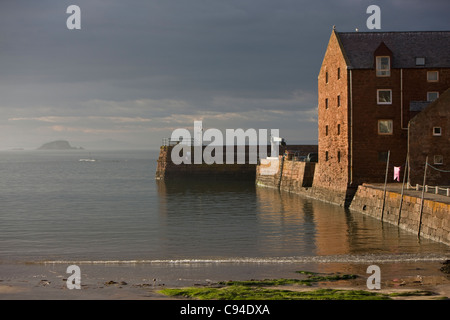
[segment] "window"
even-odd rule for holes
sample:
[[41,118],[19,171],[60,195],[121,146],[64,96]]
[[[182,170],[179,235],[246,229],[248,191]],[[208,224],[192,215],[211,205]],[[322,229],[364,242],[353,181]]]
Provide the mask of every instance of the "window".
[[328,135],[328,125],[326,125],[325,128],[325,133],[327,137]]
[[340,134],[341,125],[339,123],[337,126],[337,135],[341,135]]
[[433,127],[433,136],[441,136],[442,134],[442,128],[440,127]]
[[442,165],[443,163],[443,156],[441,155],[435,155],[434,158],[434,164],[438,165]]
[[392,90],[388,89],[381,89],[377,90],[377,104],[392,104]]
[[393,134],[393,121],[391,120],[378,120],[378,134],[383,135],[389,135]]
[[430,82],[438,82],[439,80],[439,72],[437,71],[428,71],[427,74],[427,81]]
[[427,92],[427,101],[432,101],[436,100],[439,96],[439,92]]
[[388,154],[388,152],[386,151],[380,151],[382,152],[378,152],[378,161],[383,162],[387,162]]
[[425,64],[425,58],[423,57],[416,57],[416,66],[424,66]]
[[337,153],[337,159],[340,164],[341,158],[341,153],[339,150]]
[[380,77],[385,76],[390,76],[390,57],[388,56],[379,56],[381,57],[376,57],[376,75]]
[[328,98],[326,98],[325,101],[325,108],[328,109]]
[[337,71],[337,79],[340,79],[340,68],[338,68]]
[[328,151],[326,151],[325,154],[325,161],[328,161],[329,160]]
[[337,98],[337,106],[340,107],[341,106],[341,102],[340,95],[338,95]]
[[325,80],[327,84],[328,82],[328,72],[326,72],[325,76]]

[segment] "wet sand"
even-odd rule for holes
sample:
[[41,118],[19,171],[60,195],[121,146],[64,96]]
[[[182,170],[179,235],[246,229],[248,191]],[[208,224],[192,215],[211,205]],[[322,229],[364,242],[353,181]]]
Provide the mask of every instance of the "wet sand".
[[[323,288],[368,290],[366,281],[370,274],[366,273],[369,264],[327,263],[302,265],[294,264],[221,264],[175,265],[171,266],[163,265],[80,265],[81,273],[81,289],[67,289],[67,278],[72,274],[66,273],[67,265],[53,264],[0,264],[0,300],[180,300],[157,293],[161,288],[175,288],[193,286],[209,286],[221,281],[236,280],[290,278],[299,278],[303,276],[294,272],[299,270],[317,272],[324,274],[355,274],[358,278],[351,280],[317,283],[311,287],[299,286],[282,286],[288,290],[307,290]],[[381,274],[381,289],[376,292],[396,292],[418,290],[426,290],[434,293],[430,296],[416,296],[396,298],[410,300],[415,299],[426,300],[450,297],[450,274],[442,271],[443,261],[431,262],[401,262],[380,264]]]

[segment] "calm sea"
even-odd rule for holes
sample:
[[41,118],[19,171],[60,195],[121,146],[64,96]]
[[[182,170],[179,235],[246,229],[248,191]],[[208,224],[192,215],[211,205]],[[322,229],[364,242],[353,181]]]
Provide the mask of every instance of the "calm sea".
[[[256,187],[253,182],[211,181],[185,181],[163,182],[154,180],[158,151],[74,151],[5,151],[0,153],[0,262],[49,262],[68,261],[110,263],[236,262],[264,263],[297,261],[302,262],[385,261],[421,260],[440,259],[449,253],[449,247],[426,239],[418,240],[417,236],[358,213],[350,212],[341,207],[266,188]],[[93,157],[97,161],[78,161]]]

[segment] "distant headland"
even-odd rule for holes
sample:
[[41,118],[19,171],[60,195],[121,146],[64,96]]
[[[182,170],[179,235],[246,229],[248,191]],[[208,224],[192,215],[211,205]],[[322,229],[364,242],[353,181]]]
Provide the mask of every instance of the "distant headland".
[[69,142],[64,140],[56,140],[58,141],[54,141],[46,143],[39,147],[37,150],[83,150],[83,148],[81,147],[75,147],[71,146]]

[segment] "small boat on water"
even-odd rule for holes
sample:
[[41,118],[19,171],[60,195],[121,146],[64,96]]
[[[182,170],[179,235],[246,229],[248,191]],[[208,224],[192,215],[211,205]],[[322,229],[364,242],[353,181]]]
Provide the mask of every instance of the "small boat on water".
[[81,162],[95,162],[96,160],[97,159],[93,159],[89,153],[89,158],[83,158],[78,160]]

